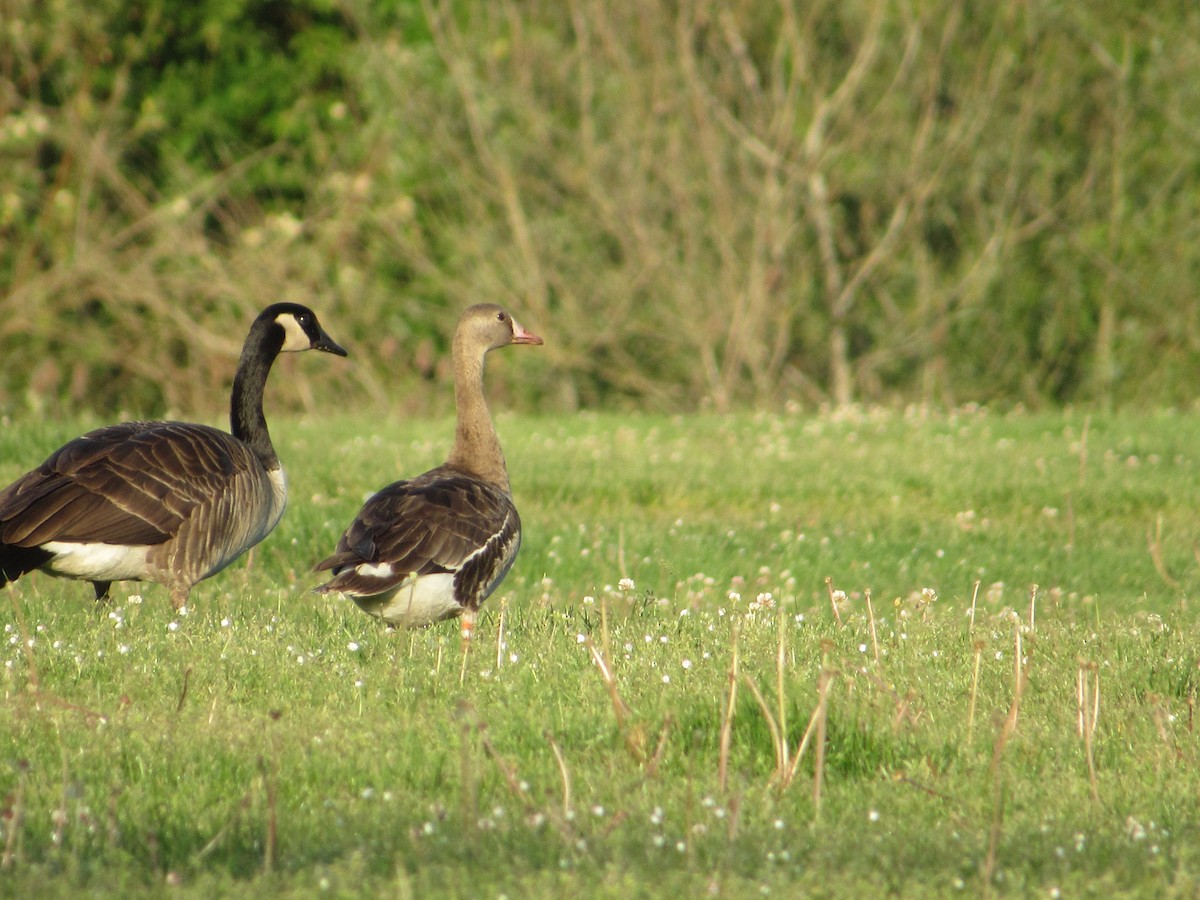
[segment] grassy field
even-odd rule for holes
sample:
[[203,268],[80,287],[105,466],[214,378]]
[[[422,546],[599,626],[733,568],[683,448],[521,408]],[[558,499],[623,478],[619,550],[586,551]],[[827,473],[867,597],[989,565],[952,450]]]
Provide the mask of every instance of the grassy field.
[[[1184,415],[999,415],[970,410],[953,416],[886,413],[825,416],[499,418],[526,541],[512,574],[489,603],[465,667],[455,626],[389,634],[346,602],[312,596],[311,564],[325,555],[368,491],[439,461],[450,441],[449,422],[377,422],[364,418],[273,422],[274,437],[291,477],[292,504],[280,528],[249,557],[196,589],[187,615],[174,615],[159,585],[117,584],[111,606],[96,607],[88,585],[32,575],[2,594],[0,896],[92,894],[218,896],[564,897],[868,895],[1194,896],[1200,888],[1200,751],[1193,718],[1198,673],[1194,595],[1200,587],[1193,491],[1200,475],[1200,418]],[[57,422],[0,427],[0,482],[6,483],[90,423]]]

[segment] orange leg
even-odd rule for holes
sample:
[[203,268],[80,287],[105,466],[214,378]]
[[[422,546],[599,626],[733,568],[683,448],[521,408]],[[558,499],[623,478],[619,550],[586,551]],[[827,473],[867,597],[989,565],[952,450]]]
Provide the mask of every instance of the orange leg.
[[465,676],[469,654],[472,644],[477,614],[477,610],[468,609],[463,612],[461,625],[462,645],[463,650],[462,665],[460,671],[460,686],[465,682]]

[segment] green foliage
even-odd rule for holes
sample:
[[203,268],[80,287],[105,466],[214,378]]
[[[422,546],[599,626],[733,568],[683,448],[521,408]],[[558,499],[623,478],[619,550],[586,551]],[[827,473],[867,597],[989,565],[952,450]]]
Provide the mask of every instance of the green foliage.
[[[0,664],[0,854],[9,848],[5,893],[160,895],[167,884],[182,896],[608,896],[955,894],[1192,895],[1200,883],[1197,743],[1190,716],[1197,686],[1194,595],[1200,587],[1190,499],[1177,486],[1196,481],[1198,425],[1183,416],[993,415],[981,410],[950,416],[842,413],[837,416],[500,417],[526,543],[513,571],[485,609],[463,683],[455,625],[389,634],[346,602],[312,595],[311,563],[325,553],[368,491],[442,458],[451,423],[324,417],[272,424],[293,495],[281,527],[246,559],[198,587],[187,615],[174,616],[160,587],[118,584],[111,606],[96,608],[86,585],[33,574],[5,590]],[[0,428],[0,484],[91,422],[36,422]],[[823,674],[831,676],[820,810],[814,802],[815,746],[811,742],[786,789],[771,779],[777,764],[772,722],[787,736],[793,758],[816,708]],[[1079,678],[1099,686],[1094,789],[1079,728]],[[731,727],[726,785],[718,776],[736,621],[740,686]],[[629,718],[620,726],[586,640],[605,653]],[[999,726],[1012,707],[1018,636],[1028,677],[1008,740]],[[825,578],[846,594],[835,622]]]
[[332,380],[300,373],[291,403],[339,402],[348,389],[407,409],[440,409],[420,388],[446,377],[444,350],[457,310],[483,298],[508,304],[548,339],[542,376],[507,388],[522,405],[544,408],[728,409],[875,402],[1185,405],[1192,400],[1200,330],[1190,287],[1200,262],[1194,127],[1197,58],[1195,9],[1161,0],[1125,13],[1100,0],[1064,5],[867,2],[784,4],[664,3],[402,3],[248,0],[43,3],[14,0],[0,29],[0,161],[7,171],[0,204],[0,339],[5,343],[0,410],[218,410],[236,338],[252,311],[283,293],[340,317],[359,368]]

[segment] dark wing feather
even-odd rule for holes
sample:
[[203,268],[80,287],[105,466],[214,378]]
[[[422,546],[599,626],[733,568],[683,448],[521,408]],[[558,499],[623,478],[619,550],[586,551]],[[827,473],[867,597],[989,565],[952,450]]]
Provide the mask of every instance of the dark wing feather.
[[[417,478],[393,483],[370,498],[338,542],[335,553],[318,564],[315,570],[331,570],[335,577],[317,590],[342,592],[357,596],[370,596],[392,589],[410,576],[454,571],[461,577],[470,574],[467,596],[473,596],[476,589],[493,587],[507,570],[519,542],[519,520],[507,491],[443,465]],[[483,548],[508,549],[498,578],[489,571],[485,577],[477,573],[487,567],[478,552]],[[364,574],[355,568],[363,564],[391,567],[391,574]]]
[[203,425],[169,422],[130,422],[98,429],[64,445],[39,466],[0,492],[0,542],[33,548],[49,541],[100,542],[114,544],[156,544],[170,539],[197,506],[220,495],[238,470],[257,464],[247,448],[227,433]]

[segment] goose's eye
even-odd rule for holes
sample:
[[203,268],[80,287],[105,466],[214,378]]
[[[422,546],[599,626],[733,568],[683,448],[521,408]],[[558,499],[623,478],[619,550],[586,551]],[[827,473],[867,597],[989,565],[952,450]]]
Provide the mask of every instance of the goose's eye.
[[506,321],[506,314],[502,311],[497,314],[497,320],[501,322]]

